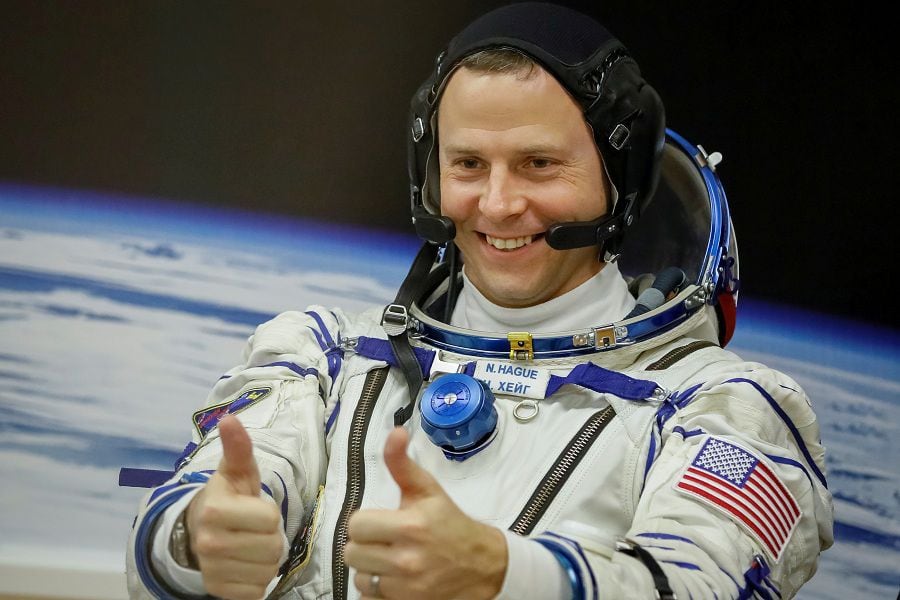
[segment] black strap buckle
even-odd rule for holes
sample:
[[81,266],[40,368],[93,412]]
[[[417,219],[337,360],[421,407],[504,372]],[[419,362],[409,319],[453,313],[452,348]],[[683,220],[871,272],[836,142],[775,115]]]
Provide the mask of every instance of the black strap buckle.
[[389,337],[393,337],[405,333],[409,327],[409,317],[407,308],[400,304],[391,304],[386,306],[382,316],[382,326]]
[[656,600],[677,600],[676,595],[669,585],[668,578],[652,554],[635,542],[627,538],[619,538],[616,542],[616,550],[640,560],[647,568],[650,572],[656,589]]

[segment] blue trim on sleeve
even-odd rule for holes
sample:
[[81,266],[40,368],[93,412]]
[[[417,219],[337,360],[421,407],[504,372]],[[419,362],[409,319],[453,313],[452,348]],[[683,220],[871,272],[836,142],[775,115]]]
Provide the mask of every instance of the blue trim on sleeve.
[[691,402],[694,398],[694,394],[703,384],[699,383],[682,392],[677,392],[666,398],[657,411],[656,416],[656,422],[658,430],[661,435],[666,422],[676,413],[678,409],[682,408]]
[[575,560],[569,553],[568,549],[560,542],[542,537],[534,540],[550,551],[566,573],[571,586],[573,600],[585,600],[587,598],[580,570]]
[[642,547],[647,549],[652,548],[662,550],[670,551],[674,551],[677,549],[676,548],[668,546],[663,546],[655,544],[641,544]]
[[643,489],[646,484],[646,480],[652,465],[656,457],[656,433],[651,427],[650,434],[650,443],[649,445],[641,487],[641,493],[643,493]]
[[827,488],[827,484],[825,476],[819,469],[815,462],[812,458],[798,430],[783,409],[761,385],[752,380],[744,378],[736,378],[728,381],[731,382],[748,383],[752,386],[763,396],[789,429],[808,464],[822,485]]
[[812,483],[812,479],[805,467],[799,462],[789,458],[768,454],[764,455],[774,462],[791,466],[798,468],[802,471],[809,481]]
[[[306,326],[314,335],[318,344],[319,344],[320,348],[324,350],[328,347],[321,334],[316,329],[311,326]],[[305,313],[309,315],[313,313]]]
[[209,470],[205,471],[184,473],[176,482],[160,487],[153,492],[148,500],[148,504],[153,502],[161,496],[173,489],[182,486],[187,483],[205,483],[214,471]]
[[593,570],[590,566],[590,564],[580,544],[576,541],[551,532],[546,534],[560,539],[572,546],[581,558],[590,577],[593,591],[592,597],[596,598],[598,586]]
[[698,383],[678,395],[675,400],[675,404],[678,408],[682,408],[688,404],[694,399],[694,395],[697,390],[702,387],[703,383]]
[[157,577],[152,565],[152,550],[153,532],[157,521],[165,509],[170,506],[188,492],[200,486],[195,484],[182,485],[176,489],[171,489],[165,494],[158,497],[157,501],[150,506],[144,515],[135,537],[135,560],[139,577],[146,588],[153,596],[160,600],[179,599],[206,599],[211,597],[207,595],[199,596],[185,594],[181,595],[176,594]]
[[698,428],[694,430],[687,431],[680,426],[674,427],[672,432],[681,435],[685,439],[699,435],[703,435],[707,433],[701,428]]
[[634,537],[642,537],[654,539],[674,540],[696,545],[693,541],[687,538],[672,534],[665,533],[659,532],[647,532],[643,533],[639,533]]
[[282,486],[283,490],[283,497],[282,502],[280,507],[283,524],[286,531],[287,525],[288,501],[288,497],[287,488],[285,483],[283,479],[278,472],[274,473],[279,480]]
[[325,434],[328,434],[336,419],[339,414],[341,406],[341,402],[342,401],[338,400],[335,406],[326,423],[325,428]]
[[[316,311],[306,311],[306,314],[315,320],[320,330],[321,334],[314,329],[310,327],[314,332],[322,348],[331,347],[335,345],[329,331],[321,317]],[[325,343],[321,341],[324,336]]]
[[[666,560],[660,559],[659,562],[671,564],[683,569],[692,570],[702,571],[701,567],[695,564],[681,561]],[[649,546],[644,546],[645,549]]]
[[310,375],[318,376],[318,370],[315,368],[304,368],[294,363],[283,361],[277,361],[275,362],[259,366],[263,368],[272,367],[285,367],[289,369],[293,372],[304,377]]
[[321,349],[325,351],[329,367],[328,369],[329,377],[333,382],[340,370],[343,356],[343,352],[335,342],[320,315],[314,311],[307,311],[306,314],[313,318],[319,327],[319,331],[309,326],[309,328],[315,335]]

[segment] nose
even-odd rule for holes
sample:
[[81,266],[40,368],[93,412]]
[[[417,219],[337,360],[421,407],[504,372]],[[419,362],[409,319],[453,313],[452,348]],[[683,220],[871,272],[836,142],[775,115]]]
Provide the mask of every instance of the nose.
[[519,189],[514,176],[505,167],[493,167],[490,172],[487,182],[479,201],[479,211],[491,221],[498,222],[520,215],[526,210],[527,202]]

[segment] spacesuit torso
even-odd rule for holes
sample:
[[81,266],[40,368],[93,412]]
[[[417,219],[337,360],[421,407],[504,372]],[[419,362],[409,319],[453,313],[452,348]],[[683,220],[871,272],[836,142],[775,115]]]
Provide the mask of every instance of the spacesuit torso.
[[[451,460],[423,432],[418,409],[408,423],[411,458],[432,474],[467,516],[507,531],[510,562],[501,598],[530,598],[545,577],[529,551],[535,539],[569,548],[588,598],[652,598],[656,592],[650,570],[637,557],[616,550],[617,539],[629,538],[652,554],[678,598],[789,597],[814,573],[819,552],[831,544],[831,503],[824,485],[824,464],[815,417],[801,388],[782,373],[742,360],[709,341],[688,336],[703,331],[708,312],[700,311],[676,327],[646,342],[575,357],[519,361],[445,352],[413,340],[426,377],[457,369],[488,380],[494,393],[498,424],[492,441],[464,460]],[[396,412],[409,402],[408,388],[399,369],[391,368],[390,347],[380,326],[380,310],[353,317],[320,306],[284,314],[259,327],[248,343],[242,365],[225,374],[195,417],[195,447],[171,482],[147,496],[129,545],[129,584],[134,598],[173,593],[171,580],[185,581],[151,534],[165,507],[182,508],[204,477],[184,474],[215,470],[221,455],[214,422],[226,411],[236,413],[252,437],[264,487],[282,511],[287,539],[293,541],[292,555],[271,597],[305,599],[360,597],[342,557],[349,517],[358,508],[397,508],[400,494],[381,457]]]

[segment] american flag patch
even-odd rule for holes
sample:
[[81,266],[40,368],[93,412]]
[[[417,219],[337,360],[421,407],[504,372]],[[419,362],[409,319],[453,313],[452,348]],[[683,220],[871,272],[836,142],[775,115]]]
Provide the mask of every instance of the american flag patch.
[[702,447],[696,457],[675,485],[676,489],[718,509],[745,526],[772,559],[778,561],[800,517],[800,509],[794,497],[768,466],[751,453],[732,443],[716,438],[709,438]]

